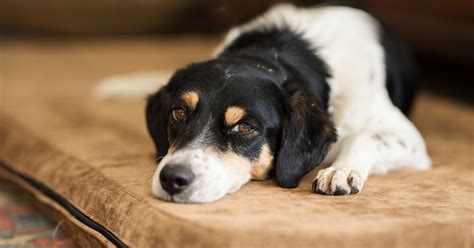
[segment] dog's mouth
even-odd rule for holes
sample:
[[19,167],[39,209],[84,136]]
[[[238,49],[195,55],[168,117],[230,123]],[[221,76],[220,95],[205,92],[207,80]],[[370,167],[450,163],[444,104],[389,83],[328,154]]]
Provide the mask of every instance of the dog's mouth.
[[153,193],[158,199],[169,202],[191,204],[195,204],[208,203],[216,201],[222,199],[227,195],[233,192],[229,190],[208,190],[189,188],[188,190],[177,194],[171,194],[163,190],[154,191]]

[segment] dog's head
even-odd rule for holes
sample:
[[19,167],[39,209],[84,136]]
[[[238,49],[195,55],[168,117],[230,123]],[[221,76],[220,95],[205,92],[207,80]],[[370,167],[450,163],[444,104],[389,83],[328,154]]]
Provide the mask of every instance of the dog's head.
[[227,194],[235,191],[251,179],[264,180],[275,170],[278,183],[284,187],[296,187],[303,176],[323,160],[326,154],[329,146],[336,138],[335,132],[326,112],[316,98],[301,85],[279,68],[262,62],[233,59],[217,59],[191,65],[176,72],[167,86],[149,98],[146,111],[148,129],[156,145],[158,158],[161,159],[152,181],[152,190],[154,195],[162,199],[180,202],[210,202],[221,198]]

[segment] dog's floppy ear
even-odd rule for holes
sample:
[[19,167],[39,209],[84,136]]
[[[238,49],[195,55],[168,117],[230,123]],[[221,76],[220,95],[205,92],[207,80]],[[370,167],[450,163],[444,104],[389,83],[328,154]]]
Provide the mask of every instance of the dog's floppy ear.
[[154,142],[156,149],[157,153],[156,155],[158,160],[167,154],[169,144],[167,131],[168,115],[168,109],[166,96],[165,92],[166,90],[166,86],[156,93],[148,97],[146,108],[146,119],[148,131],[152,138]]
[[286,94],[286,119],[283,125],[281,143],[276,162],[276,177],[279,184],[285,188],[292,188],[297,187],[302,177],[318,165],[325,157],[331,144],[337,140],[336,132],[325,110],[321,108],[322,104],[318,104],[318,100],[296,83],[289,82],[282,85],[283,90]]

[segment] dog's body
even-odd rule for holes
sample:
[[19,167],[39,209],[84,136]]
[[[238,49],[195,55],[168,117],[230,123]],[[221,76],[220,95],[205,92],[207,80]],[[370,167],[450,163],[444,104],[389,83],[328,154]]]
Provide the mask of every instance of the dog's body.
[[149,99],[147,110],[148,127],[157,147],[158,157],[163,157],[153,179],[153,193],[160,198],[181,202],[206,202],[218,199],[236,190],[250,179],[263,180],[274,170],[279,185],[289,188],[296,187],[303,176],[323,161],[331,166],[320,171],[313,182],[313,192],[331,195],[358,193],[369,175],[404,167],[426,169],[431,165],[423,139],[407,116],[415,91],[411,58],[401,46],[385,31],[379,23],[363,11],[345,7],[327,6],[305,9],[297,8],[291,5],[277,5],[256,20],[231,30],[218,50],[215,58],[180,70],[172,77],[169,84]]

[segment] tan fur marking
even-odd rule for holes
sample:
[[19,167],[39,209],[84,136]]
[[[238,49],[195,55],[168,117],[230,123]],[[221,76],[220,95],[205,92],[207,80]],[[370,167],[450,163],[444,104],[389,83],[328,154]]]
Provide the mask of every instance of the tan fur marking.
[[231,150],[224,152],[223,153],[215,150],[215,148],[209,148],[205,150],[207,154],[215,154],[222,162],[224,166],[226,166],[231,175],[236,178],[246,178],[250,179],[250,174],[251,164],[249,160],[237,154]]
[[224,152],[218,151],[214,147],[210,147],[206,149],[206,153],[208,154],[212,154],[220,159],[224,164],[229,165],[246,166],[250,166],[250,161],[249,161],[243,157],[238,155],[230,149]]
[[274,158],[268,146],[268,144],[265,144],[262,148],[262,150],[259,157],[256,161],[252,163],[250,172],[251,174],[251,179],[256,180],[264,180],[268,179],[269,173],[272,168],[273,162],[273,158]]
[[268,144],[264,144],[262,148],[261,152],[257,160],[253,162],[244,157],[237,154],[231,150],[222,153],[217,151],[213,148],[206,149],[206,154],[215,154],[222,161],[229,171],[231,175],[237,178],[243,178],[248,177],[253,180],[264,180],[268,179],[270,171],[273,166],[273,161],[274,157],[269,148]]
[[235,124],[244,117],[245,113],[245,111],[243,108],[234,106],[228,107],[225,113],[225,121],[227,125],[231,126]]
[[176,149],[175,144],[171,144],[168,149],[167,154],[168,155],[170,155],[174,153]]
[[223,162],[229,165],[246,166],[246,165],[249,166],[250,164],[250,162],[248,160],[241,156],[237,154],[232,151],[227,151],[221,155],[221,158]]
[[199,97],[197,93],[193,91],[186,91],[181,97],[181,98],[190,109],[195,110],[199,101]]

